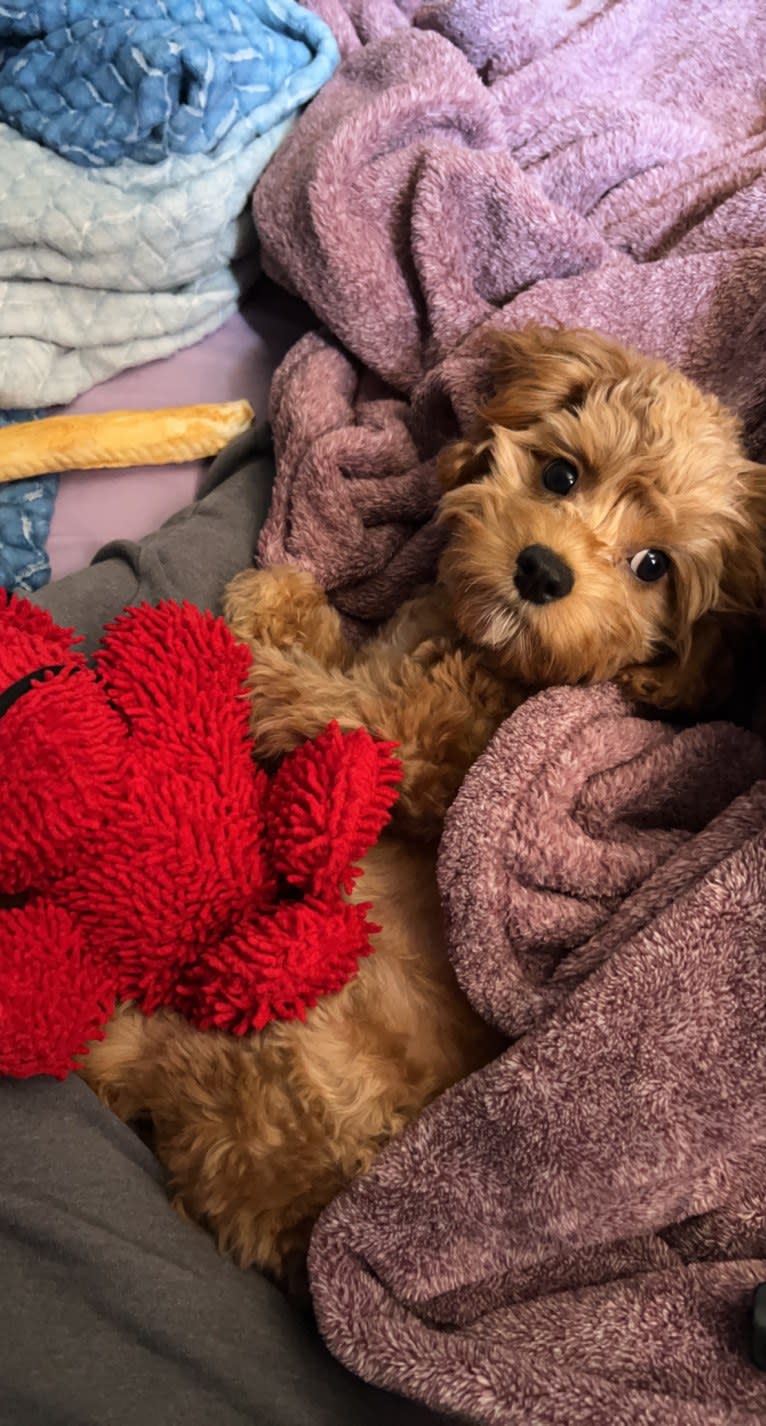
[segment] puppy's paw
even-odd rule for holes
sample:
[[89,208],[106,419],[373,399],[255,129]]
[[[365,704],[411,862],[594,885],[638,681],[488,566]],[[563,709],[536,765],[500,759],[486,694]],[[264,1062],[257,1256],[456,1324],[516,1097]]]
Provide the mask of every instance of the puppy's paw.
[[655,667],[643,665],[624,668],[616,677],[615,681],[627,698],[634,702],[646,704],[661,709],[669,709],[674,707],[678,699],[678,690],[675,679],[671,673],[661,665]]
[[410,656],[413,663],[424,669],[432,668],[443,661],[454,650],[454,641],[445,636],[441,637],[436,636],[424,639],[414,647]]
[[266,645],[281,649],[302,648],[327,665],[344,662],[347,652],[337,613],[328,603],[324,592],[308,572],[289,566],[280,566],[262,570],[248,569],[237,575],[227,588],[224,601],[225,618],[236,637],[251,644]]

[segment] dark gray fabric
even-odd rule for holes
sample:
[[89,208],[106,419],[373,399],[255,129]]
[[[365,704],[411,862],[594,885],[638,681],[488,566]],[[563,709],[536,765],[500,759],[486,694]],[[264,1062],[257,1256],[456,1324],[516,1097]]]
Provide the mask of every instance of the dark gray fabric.
[[0,1426],[208,1426],[385,1426],[415,1426],[434,1419],[399,1399],[372,1390],[344,1371],[327,1353],[309,1320],[258,1274],[242,1272],[221,1258],[206,1232],[177,1218],[169,1207],[155,1159],[138,1138],[107,1111],[81,1082],[37,1080],[0,1083]]
[[[438,1418],[353,1378],[325,1351],[311,1319],[256,1273],[244,1273],[221,1259],[206,1232],[177,1218],[168,1205],[158,1164],[133,1132],[114,1118],[78,1080],[52,1081],[0,1082],[0,1426],[220,1426],[424,1426]],[[250,562],[269,501],[273,467],[266,429],[235,441],[212,465],[206,487],[197,502],[139,544],[117,541],[103,548],[90,568],[49,586],[34,597],[61,623],[74,625],[94,647],[103,626],[128,604],[174,597],[217,610],[227,581]]]
[[268,510],[274,471],[268,427],[249,430],[228,446],[212,464],[199,498],[140,542],[114,540],[102,548],[87,569],[50,584],[32,596],[32,601],[49,610],[61,624],[74,626],[84,637],[88,652],[97,644],[103,625],[127,606],[164,599],[186,600],[218,613],[221,596],[228,581],[252,560],[257,538]]

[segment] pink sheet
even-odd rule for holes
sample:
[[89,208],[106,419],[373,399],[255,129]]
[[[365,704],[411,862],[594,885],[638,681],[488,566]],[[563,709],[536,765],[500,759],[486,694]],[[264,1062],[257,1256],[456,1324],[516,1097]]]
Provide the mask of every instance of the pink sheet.
[[[81,396],[66,409],[72,412],[90,412],[248,398],[259,420],[266,418],[272,372],[290,346],[304,333],[310,320],[306,309],[264,280],[241,312],[205,340],[169,358],[121,374]],[[48,543],[53,580],[85,566],[104,543],[115,538],[140,539],[194,498],[205,469],[205,461],[180,465],[124,470],[71,472],[62,476]]]

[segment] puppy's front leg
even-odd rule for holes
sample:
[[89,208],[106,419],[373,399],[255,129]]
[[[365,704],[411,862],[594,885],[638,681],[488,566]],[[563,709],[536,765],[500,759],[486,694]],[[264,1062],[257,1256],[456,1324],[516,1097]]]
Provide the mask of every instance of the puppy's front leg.
[[273,762],[307,738],[317,735],[333,720],[346,732],[362,726],[381,739],[397,743],[404,773],[398,802],[394,810],[394,825],[408,834],[431,840],[439,836],[446,812],[467,772],[504,718],[519,702],[507,685],[491,676],[474,655],[453,650],[441,653],[431,661],[421,652],[391,660],[383,648],[347,672],[325,668],[300,649],[288,651],[265,646],[254,648],[249,683],[252,701],[251,725],[258,756]]
[[252,647],[266,644],[283,649],[301,648],[325,667],[347,667],[353,660],[354,650],[344,637],[338,613],[329,603],[325,593],[308,572],[287,565],[259,570],[247,568],[230,582],[224,595],[224,615],[233,634]]
[[357,652],[343,638],[339,616],[311,576],[304,571],[286,567],[244,571],[228,586],[224,612],[234,633],[248,644],[253,658],[249,682],[252,705],[251,723],[257,754],[271,764],[302,742],[321,733],[332,720],[346,732],[362,726],[385,741],[397,742],[403,765],[403,783],[393,822],[402,830],[430,840],[439,835],[444,816],[464,776],[502,720],[519,701],[471,655],[455,651],[445,633],[444,599],[438,590],[409,602],[375,641]]
[[328,668],[299,646],[284,648],[265,643],[251,645],[252,661],[247,683],[251,702],[251,725],[257,755],[262,761],[272,764],[307,739],[317,736],[334,720],[345,731],[350,731],[365,723],[362,713],[362,700],[352,678],[338,668]]
[[380,735],[398,742],[403,774],[400,798],[394,809],[394,823],[403,833],[434,841],[441,835],[445,816],[471,766],[482,753],[499,726],[522,699],[517,690],[487,671],[477,655],[452,648],[444,649],[438,639],[434,641],[434,658],[430,661],[424,645],[402,660],[399,686],[387,691],[380,703]]

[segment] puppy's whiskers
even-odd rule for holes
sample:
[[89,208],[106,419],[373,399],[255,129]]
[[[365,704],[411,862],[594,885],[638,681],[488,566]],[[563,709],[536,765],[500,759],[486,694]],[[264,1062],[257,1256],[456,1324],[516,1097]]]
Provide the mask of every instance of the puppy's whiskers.
[[511,605],[492,607],[485,611],[481,624],[481,638],[486,645],[493,648],[501,648],[511,643],[517,638],[520,631],[521,622],[519,611]]

